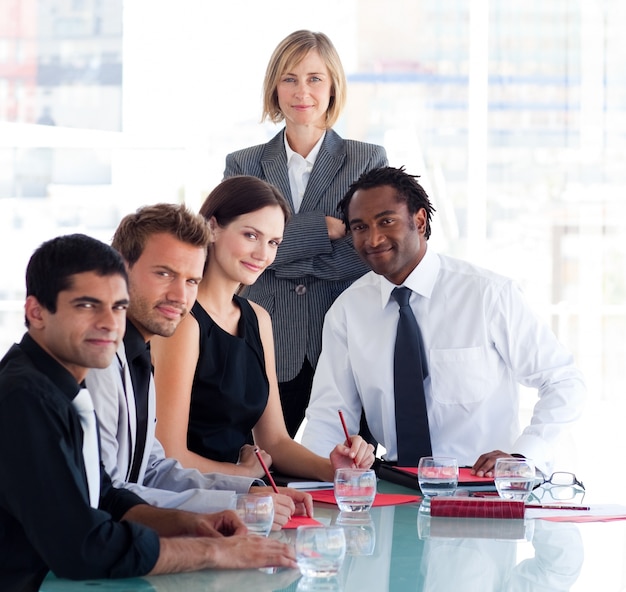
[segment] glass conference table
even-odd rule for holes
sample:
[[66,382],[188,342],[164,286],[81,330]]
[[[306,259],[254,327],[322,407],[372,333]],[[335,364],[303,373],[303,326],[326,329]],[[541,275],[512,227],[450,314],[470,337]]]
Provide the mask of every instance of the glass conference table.
[[[312,581],[301,577],[297,570],[279,570],[275,573],[259,570],[219,570],[118,580],[96,580],[75,582],[48,577],[41,588],[41,592],[94,592],[98,591],[135,592],[266,591],[406,592],[410,591],[447,592],[455,590],[489,592],[514,591],[525,592],[581,591],[623,592],[626,588],[626,521],[576,523],[547,521],[538,519],[521,521],[431,518],[418,503],[372,508],[365,520],[346,526],[349,551],[339,575],[331,580]],[[339,509],[328,505],[316,505],[315,518],[325,524],[336,523]],[[389,493],[417,493],[406,488],[379,480],[379,491]],[[292,541],[296,531],[288,530],[270,535]]]

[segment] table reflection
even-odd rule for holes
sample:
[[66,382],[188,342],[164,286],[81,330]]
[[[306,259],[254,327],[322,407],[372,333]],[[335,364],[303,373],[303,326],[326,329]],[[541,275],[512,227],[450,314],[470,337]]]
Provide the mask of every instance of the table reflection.
[[370,513],[369,512],[359,513],[340,512],[334,524],[344,527],[346,542],[346,555],[357,556],[373,555],[376,541],[376,529]]
[[[577,525],[569,523],[557,523],[540,520],[524,520],[441,519],[419,514],[416,508],[412,508],[414,519],[411,533],[407,531],[407,518],[412,509],[401,507],[386,507],[373,512],[370,527],[374,528],[376,540],[373,551],[369,554],[347,556],[344,566],[338,577],[342,592],[361,592],[366,589],[394,592],[420,591],[429,592],[448,592],[455,589],[486,592],[553,592],[570,590],[580,574],[584,559],[582,539]],[[521,560],[517,558],[529,554],[534,556]],[[423,535],[421,539],[418,529],[421,525]]]
[[[48,578],[42,587],[43,592],[82,592],[98,590],[145,592],[160,592],[233,591],[249,589],[271,592],[289,591],[310,592],[362,592],[366,590],[381,592],[447,592],[458,589],[467,592],[557,592],[570,590],[579,577],[583,563],[583,543],[578,524],[540,520],[519,521],[435,518],[420,512],[418,503],[398,506],[377,507],[359,517],[342,515],[333,507],[316,507],[316,518],[326,525],[341,524],[346,528],[348,550],[343,567],[337,577],[325,581],[305,580],[296,569],[280,569],[273,573],[251,570],[240,571],[214,570],[184,574],[147,577],[130,580],[105,580],[78,582]],[[295,530],[271,534],[288,542],[295,542]],[[611,529],[611,525],[580,525],[584,531],[593,534],[596,528]],[[611,564],[608,559],[600,564],[605,571]],[[596,550],[592,547],[588,551],[592,556]],[[598,564],[593,572],[598,578]]]
[[[418,520],[418,534],[425,538],[421,568],[424,592],[444,592],[460,587],[469,591],[553,592],[569,590],[576,581],[582,568],[584,557],[582,540],[579,529],[575,524],[550,522],[542,520],[497,520],[465,519],[468,527],[470,520],[476,521],[473,529],[462,527],[463,538],[454,534],[454,524],[460,519],[434,518],[419,515]],[[525,544],[530,540],[535,556],[518,562],[520,541]]]
[[273,573],[266,573],[259,570],[210,570],[183,574],[154,576],[143,578],[151,585],[154,592],[184,592],[191,591],[236,592],[242,590],[253,590],[261,592],[272,592],[288,588],[300,579],[300,574],[297,570],[289,569],[280,569]]
[[[296,588],[296,592],[343,592],[343,587],[341,582],[337,577],[327,578],[312,578],[302,577],[298,582]],[[275,591],[279,592],[283,591]]]

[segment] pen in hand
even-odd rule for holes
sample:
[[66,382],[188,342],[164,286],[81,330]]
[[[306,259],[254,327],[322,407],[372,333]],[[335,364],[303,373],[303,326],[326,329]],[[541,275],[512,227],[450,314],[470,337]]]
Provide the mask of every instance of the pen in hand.
[[352,447],[352,443],[343,414],[341,410],[338,410],[338,412],[342,425],[345,435],[348,447]]
[[268,468],[261,455],[260,451],[257,446],[254,451],[262,467],[269,482],[275,493],[279,493],[278,489],[274,480],[270,473]]

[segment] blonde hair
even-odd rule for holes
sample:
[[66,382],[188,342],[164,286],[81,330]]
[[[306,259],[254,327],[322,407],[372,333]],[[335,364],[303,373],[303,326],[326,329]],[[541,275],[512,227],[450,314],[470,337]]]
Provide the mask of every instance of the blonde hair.
[[277,87],[281,76],[292,67],[298,64],[311,50],[316,50],[325,64],[331,78],[331,95],[329,104],[326,114],[326,127],[330,128],[335,124],[345,105],[347,90],[347,84],[345,74],[338,53],[330,40],[325,34],[306,30],[300,30],[292,33],[280,42],[273,52],[267,67],[263,85],[263,106],[262,121],[268,119],[274,123],[283,122],[284,116],[279,107],[277,92]]

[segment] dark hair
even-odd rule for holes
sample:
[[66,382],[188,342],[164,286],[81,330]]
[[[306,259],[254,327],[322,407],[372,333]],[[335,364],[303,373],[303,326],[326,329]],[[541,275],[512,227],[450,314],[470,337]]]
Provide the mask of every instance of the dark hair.
[[96,239],[82,234],[72,234],[58,237],[42,243],[32,255],[26,268],[26,295],[35,297],[44,308],[54,314],[57,308],[57,300],[59,292],[71,288],[73,275],[92,271],[101,276],[121,275],[127,282],[127,274],[123,259],[115,249]]
[[371,170],[361,175],[349,188],[346,194],[339,203],[337,208],[341,213],[347,229],[349,226],[349,206],[353,196],[359,190],[383,186],[389,186],[395,189],[397,201],[406,203],[410,215],[414,215],[422,208],[426,210],[427,217],[424,236],[426,240],[430,237],[431,230],[430,223],[435,209],[430,201],[428,196],[423,188],[417,181],[418,175],[407,174],[403,166],[399,168],[389,167],[383,167]]
[[124,217],[116,230],[111,244],[122,256],[130,267],[141,257],[147,241],[153,234],[170,234],[182,242],[197,247],[207,248],[209,233],[206,221],[200,216],[193,213],[183,204],[160,203],[155,205],[141,207],[135,212]]
[[225,227],[237,217],[270,206],[279,206],[283,213],[285,222],[289,220],[290,212],[289,207],[284,197],[278,188],[258,178],[250,176],[235,176],[223,180],[208,196],[198,212],[208,221],[214,216],[219,226]]

